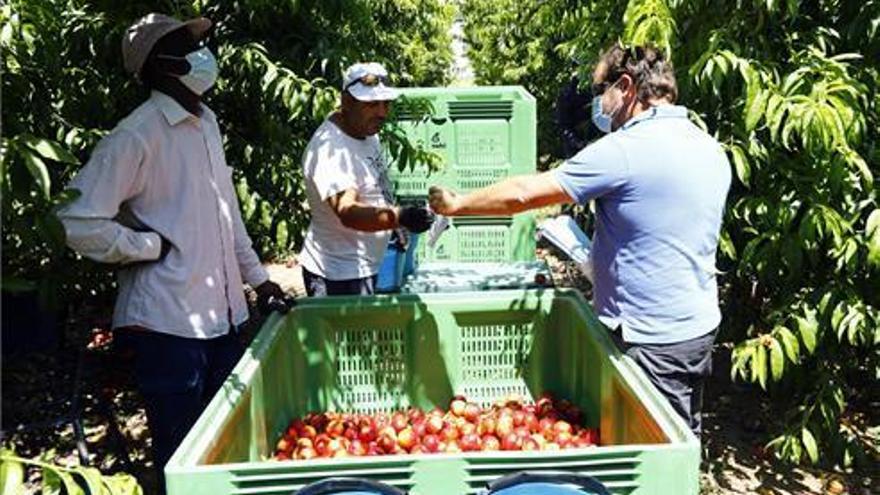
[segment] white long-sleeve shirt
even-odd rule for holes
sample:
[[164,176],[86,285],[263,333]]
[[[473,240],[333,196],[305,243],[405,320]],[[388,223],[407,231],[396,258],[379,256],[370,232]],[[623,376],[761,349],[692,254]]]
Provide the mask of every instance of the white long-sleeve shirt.
[[[81,196],[59,211],[71,248],[96,261],[123,264],[144,261],[118,270],[118,293],[113,320],[113,327],[138,326],[165,333],[192,338],[211,338],[227,333],[231,324],[238,325],[247,319],[248,310],[243,291],[243,282],[256,286],[268,280],[268,274],[260,263],[245,229],[231,177],[232,170],[225,161],[221,137],[215,114],[203,104],[201,118],[191,114],[166,94],[154,91],[149,99],[119,123],[117,127],[98,144],[89,161],[69,185],[81,192]],[[157,263],[161,244],[159,233],[173,245],[167,256]]]

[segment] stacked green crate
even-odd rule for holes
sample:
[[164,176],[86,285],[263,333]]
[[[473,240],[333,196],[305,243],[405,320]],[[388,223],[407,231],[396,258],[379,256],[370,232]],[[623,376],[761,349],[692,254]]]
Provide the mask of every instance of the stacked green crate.
[[[393,168],[390,175],[398,198],[426,198],[430,185],[442,185],[459,192],[466,192],[481,188],[512,176],[535,173],[536,169],[536,109],[534,97],[521,87],[475,87],[471,88],[408,88],[401,90],[405,96],[427,98],[433,105],[432,117],[424,121],[404,121],[403,125],[411,139],[424,144],[443,158],[444,168],[430,175],[424,166],[402,171]],[[493,262],[534,260],[534,238],[535,222],[533,214],[525,213],[512,217],[476,217],[453,220],[450,230],[443,235],[435,249],[428,249],[425,242],[420,243],[418,256],[421,261],[472,261]]]
[[430,248],[424,239],[419,242],[417,254],[418,261],[463,262],[490,262],[531,261],[535,259],[535,234],[536,226],[533,214],[528,213],[507,217],[459,217],[451,219],[451,227],[443,233],[434,247]]

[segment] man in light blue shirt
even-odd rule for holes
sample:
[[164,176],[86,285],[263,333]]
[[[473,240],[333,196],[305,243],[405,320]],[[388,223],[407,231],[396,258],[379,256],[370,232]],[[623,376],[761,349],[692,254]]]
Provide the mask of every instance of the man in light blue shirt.
[[716,329],[721,318],[718,306],[715,259],[725,202],[731,179],[730,165],[719,143],[688,120],[686,107],[676,106],[677,89],[671,65],[655,49],[614,46],[602,55],[593,75],[593,123],[608,134],[580,151],[556,170],[530,177],[516,177],[461,197],[440,187],[431,189],[430,200],[434,212],[445,215],[505,215],[553,204],[595,200],[597,220],[593,241],[594,307],[603,323],[622,334],[616,336],[624,351],[641,365],[642,369],[699,436],[703,380],[711,368],[711,351]]

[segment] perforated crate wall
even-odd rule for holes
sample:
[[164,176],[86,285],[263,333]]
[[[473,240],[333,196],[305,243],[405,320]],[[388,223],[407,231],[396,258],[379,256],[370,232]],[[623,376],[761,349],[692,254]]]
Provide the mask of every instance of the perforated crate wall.
[[534,336],[532,324],[508,324],[506,325],[491,325],[465,326],[461,328],[461,338],[460,351],[462,371],[461,389],[457,392],[464,395],[469,399],[483,406],[491,405],[497,399],[515,393],[527,399],[532,399],[523,379],[523,374]]
[[352,328],[335,332],[336,356],[336,374],[340,395],[339,400],[352,411],[363,413],[371,413],[396,409],[408,406],[403,392],[406,377],[405,358],[407,351],[403,328],[369,329],[356,329]]
[[425,239],[419,242],[417,253],[417,261],[495,262],[530,261],[535,259],[535,219],[533,213],[525,213],[510,217],[464,217],[454,218],[449,229],[443,233],[433,248],[428,247]]

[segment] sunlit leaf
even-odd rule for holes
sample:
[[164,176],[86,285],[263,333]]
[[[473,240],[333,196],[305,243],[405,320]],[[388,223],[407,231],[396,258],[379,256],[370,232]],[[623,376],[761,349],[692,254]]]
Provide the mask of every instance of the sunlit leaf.
[[816,346],[819,323],[816,317],[816,311],[807,309],[804,317],[798,316],[795,317],[801,339],[808,352],[812,354],[815,350]]
[[797,338],[791,330],[786,327],[780,327],[776,329],[783,345],[786,357],[793,363],[797,363],[799,361],[800,353],[800,346]]
[[74,155],[65,149],[58,143],[54,141],[42,138],[38,138],[30,135],[23,135],[21,138],[22,142],[35,151],[42,157],[48,159],[64,163],[78,165],[79,161]]
[[25,474],[24,465],[12,456],[12,452],[4,449],[0,453],[0,495],[22,495],[24,491]]
[[27,149],[22,148],[20,152],[26,166],[32,177],[36,183],[38,190],[41,192],[44,199],[49,200],[50,196],[51,181],[45,164],[42,159],[38,157],[35,153]]
[[780,380],[782,376],[784,367],[784,359],[782,347],[777,339],[774,338],[770,340],[769,354],[772,379],[776,381]]
[[809,428],[805,427],[802,430],[802,440],[804,448],[808,455],[811,462],[814,463],[818,462],[819,457],[818,448],[815,438]]
[[865,233],[867,253],[867,259],[868,265],[872,267],[876,270],[880,270],[880,208],[873,210],[868,217],[865,226]]
[[757,381],[762,388],[766,390],[767,374],[767,348],[759,344],[756,348],[755,358],[752,363],[753,375],[753,381]]
[[741,147],[737,145],[732,145],[728,147],[732,159],[737,177],[744,185],[748,187],[751,174],[751,169],[747,158],[746,157],[745,153]]

